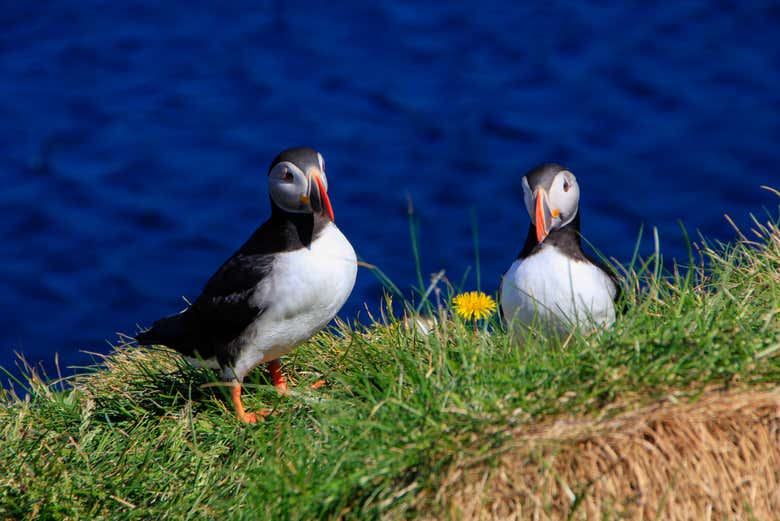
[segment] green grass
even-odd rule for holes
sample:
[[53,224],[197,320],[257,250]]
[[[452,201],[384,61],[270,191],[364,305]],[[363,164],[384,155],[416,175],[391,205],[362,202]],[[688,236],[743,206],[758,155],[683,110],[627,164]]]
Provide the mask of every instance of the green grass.
[[[426,336],[390,313],[367,324],[344,324],[323,333],[283,360],[283,369],[293,382],[293,395],[280,398],[259,369],[244,392],[248,410],[272,406],[276,412],[258,426],[241,425],[233,418],[225,392],[209,371],[192,369],[168,351],[142,349],[121,344],[96,367],[70,380],[67,386],[31,376],[1,396],[0,415],[0,518],[57,519],[214,519],[409,518],[423,513],[447,516],[434,496],[451,464],[465,455],[490,461],[508,439],[508,429],[563,414],[615,414],[670,395],[688,400],[713,387],[773,387],[780,379],[780,235],[775,225],[765,225],[755,241],[702,248],[697,267],[661,272],[660,263],[636,261],[626,272],[625,310],[614,327],[602,333],[558,339],[532,334],[520,345],[512,344],[497,322],[482,324],[478,332],[440,307],[434,332]],[[307,389],[321,377],[328,382],[322,389]],[[440,281],[445,302],[452,292]]]

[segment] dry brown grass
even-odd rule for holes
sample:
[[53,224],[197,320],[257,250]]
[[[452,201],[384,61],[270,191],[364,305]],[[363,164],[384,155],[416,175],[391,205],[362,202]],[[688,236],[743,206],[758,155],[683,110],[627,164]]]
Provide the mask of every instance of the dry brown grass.
[[693,403],[675,403],[667,401],[610,419],[568,419],[512,430],[512,440],[497,458],[456,462],[435,498],[427,498],[445,508],[438,515],[458,519],[647,519],[682,520],[737,519],[780,519],[780,391],[752,391],[737,393],[710,392]]

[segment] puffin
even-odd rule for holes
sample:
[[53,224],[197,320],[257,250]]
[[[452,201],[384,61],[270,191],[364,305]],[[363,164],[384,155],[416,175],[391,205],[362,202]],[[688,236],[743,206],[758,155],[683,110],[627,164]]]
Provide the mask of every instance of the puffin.
[[615,304],[620,294],[620,284],[615,274],[609,267],[588,255],[582,248],[580,231],[581,219],[579,208],[580,189],[575,175],[564,166],[554,163],[544,163],[529,171],[522,179],[525,206],[531,221],[526,240],[518,257],[504,274],[500,283],[499,298],[501,315],[510,332],[520,337],[520,333],[534,326],[565,336],[575,328],[585,331],[608,327],[614,322],[616,314]]
[[271,163],[268,174],[271,215],[249,238],[207,281],[199,297],[181,312],[157,320],[149,329],[134,336],[139,345],[162,345],[180,352],[190,364],[217,370],[221,379],[231,385],[231,398],[238,420],[254,424],[268,412],[246,412],[241,399],[241,385],[247,374],[259,364],[267,363],[275,386],[281,394],[287,391],[286,381],[281,372],[279,359],[323,329],[334,317],[350,295],[356,280],[357,260],[353,247],[337,226],[328,193],[328,183],[323,156],[311,147],[297,147],[281,151]]

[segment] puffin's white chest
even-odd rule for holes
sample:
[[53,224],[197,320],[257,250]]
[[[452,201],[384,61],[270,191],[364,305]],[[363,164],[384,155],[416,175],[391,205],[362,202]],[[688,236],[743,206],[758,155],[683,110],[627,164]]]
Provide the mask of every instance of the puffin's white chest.
[[354,250],[345,237],[335,225],[329,223],[310,247],[278,254],[274,262],[270,273],[259,285],[253,298],[257,305],[265,309],[260,319],[247,329],[241,340],[244,345],[242,352],[232,369],[241,378],[257,364],[273,360],[287,353],[322,329],[336,314],[346,301],[352,290],[356,279],[357,261]]
[[615,318],[614,299],[617,289],[610,277],[595,265],[589,262],[572,260],[555,247],[547,244],[540,251],[526,258],[515,261],[503,278],[501,288],[501,306],[506,321],[513,329],[533,324],[535,319],[542,323],[552,323],[560,333],[567,333],[574,325],[586,328],[611,325]]

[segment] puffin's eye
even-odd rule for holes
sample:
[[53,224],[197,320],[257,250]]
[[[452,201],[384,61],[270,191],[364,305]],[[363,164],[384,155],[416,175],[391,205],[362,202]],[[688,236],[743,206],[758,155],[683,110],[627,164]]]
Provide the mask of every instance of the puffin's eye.
[[564,179],[564,183],[563,186],[564,192],[568,192],[570,188],[570,185],[568,181]]
[[291,182],[294,180],[294,176],[291,171],[286,171],[283,178],[285,182]]

